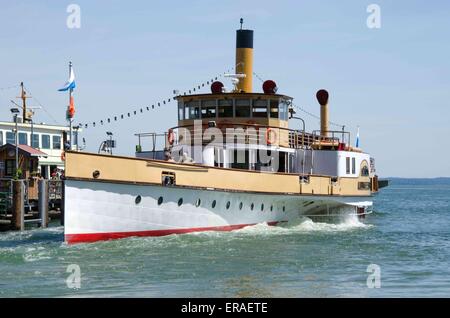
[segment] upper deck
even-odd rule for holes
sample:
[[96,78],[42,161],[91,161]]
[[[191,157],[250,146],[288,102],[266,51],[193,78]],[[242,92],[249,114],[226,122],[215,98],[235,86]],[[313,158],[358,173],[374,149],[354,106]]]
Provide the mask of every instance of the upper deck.
[[292,102],[292,98],[286,95],[259,93],[252,93],[228,92],[230,93],[186,95],[176,97],[178,104],[178,126],[186,126],[193,125],[195,120],[202,120],[204,125],[213,120],[219,125],[230,124],[255,124],[280,128],[288,128],[289,108]]

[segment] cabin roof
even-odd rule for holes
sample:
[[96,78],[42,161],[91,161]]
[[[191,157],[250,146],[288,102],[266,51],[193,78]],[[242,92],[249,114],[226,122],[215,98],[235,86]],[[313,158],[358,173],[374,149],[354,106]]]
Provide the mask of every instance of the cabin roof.
[[210,93],[203,94],[183,95],[179,95],[173,98],[176,99],[187,99],[194,98],[192,99],[214,98],[240,98],[238,97],[245,98],[251,98],[253,97],[260,98],[264,97],[269,99],[270,98],[277,98],[294,99],[291,97],[286,95],[278,94],[253,93],[232,92],[229,92],[225,93],[216,94]]
[[[34,157],[46,157],[49,156],[45,153],[37,149],[27,145],[18,145],[19,151],[26,154],[27,156]],[[0,151],[2,151],[6,149],[15,149],[15,145],[8,143],[0,147]]]

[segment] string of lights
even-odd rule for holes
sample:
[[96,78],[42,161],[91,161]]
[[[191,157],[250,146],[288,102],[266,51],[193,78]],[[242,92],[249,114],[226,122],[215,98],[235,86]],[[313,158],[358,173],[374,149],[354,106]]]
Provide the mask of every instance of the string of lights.
[[196,92],[218,80],[218,78],[230,72],[230,69],[204,82],[194,86],[193,88],[183,92],[183,94],[176,90],[173,92],[175,96],[169,97],[161,100],[150,105],[141,107],[131,111],[126,112],[116,115],[111,115],[103,119],[86,123],[80,123],[80,126],[86,129],[93,128],[107,124],[108,124],[132,117],[143,113],[165,105],[169,103],[173,100],[178,96],[183,95],[188,95]]

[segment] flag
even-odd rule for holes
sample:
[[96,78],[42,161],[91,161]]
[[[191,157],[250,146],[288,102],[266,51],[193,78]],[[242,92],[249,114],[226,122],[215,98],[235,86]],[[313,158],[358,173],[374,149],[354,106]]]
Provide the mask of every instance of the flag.
[[74,99],[72,93],[70,96],[70,101],[68,109],[68,116],[70,119],[74,117],[75,112]]
[[357,129],[356,142],[356,148],[360,147],[359,146],[359,125]]
[[73,90],[76,86],[75,82],[75,78],[72,66],[71,67],[71,63],[70,66],[70,71],[69,80],[65,83],[63,87],[58,90],[58,91],[62,91]]

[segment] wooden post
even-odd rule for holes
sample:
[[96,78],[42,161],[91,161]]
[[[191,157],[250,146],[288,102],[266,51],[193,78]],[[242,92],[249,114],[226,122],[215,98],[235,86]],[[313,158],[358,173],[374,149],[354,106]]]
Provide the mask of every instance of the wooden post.
[[38,206],[41,222],[41,227],[45,229],[48,225],[48,181],[44,179],[40,179],[42,180],[38,180]]
[[17,230],[23,231],[25,227],[24,224],[24,185],[22,180],[14,180],[10,182],[12,182],[13,186],[13,195],[12,199],[13,203],[12,218],[12,224],[14,229]]

